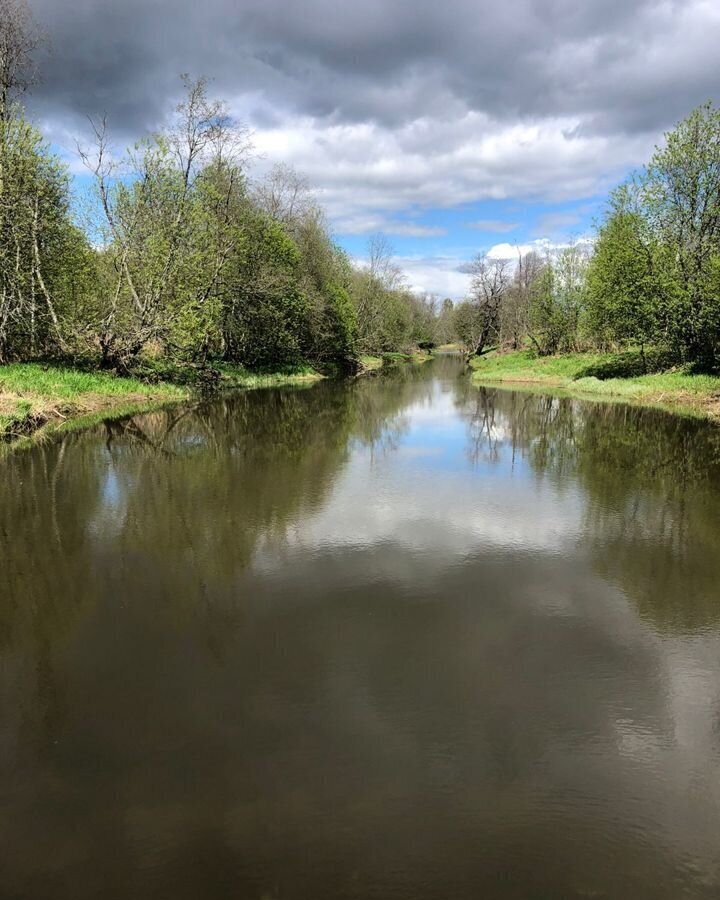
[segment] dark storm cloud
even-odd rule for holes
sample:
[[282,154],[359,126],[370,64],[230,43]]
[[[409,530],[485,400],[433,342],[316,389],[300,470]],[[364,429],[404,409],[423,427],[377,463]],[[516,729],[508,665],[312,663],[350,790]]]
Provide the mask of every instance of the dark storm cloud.
[[514,0],[463,0],[396,2],[329,0],[203,0],[125,0],[32,0],[36,16],[50,36],[52,51],[43,62],[44,80],[32,101],[39,117],[69,124],[86,114],[108,111],[116,127],[130,134],[154,126],[177,92],[179,72],[203,73],[215,79],[218,92],[231,96],[253,95],[258,121],[271,114],[308,115],[335,123],[374,122],[389,129],[425,116],[442,128],[442,123],[471,110],[502,120],[571,116],[591,135],[663,130],[695,104],[720,94],[720,16],[712,3],[611,0]]

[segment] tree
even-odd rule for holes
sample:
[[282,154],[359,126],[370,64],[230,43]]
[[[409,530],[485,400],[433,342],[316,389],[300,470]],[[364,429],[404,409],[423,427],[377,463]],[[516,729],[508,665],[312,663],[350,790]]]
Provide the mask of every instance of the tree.
[[453,342],[456,337],[454,322],[454,305],[452,299],[445,297],[441,304],[437,319],[436,326],[437,341],[441,344],[448,344]]
[[480,355],[491,340],[499,338],[501,306],[510,284],[511,272],[509,261],[502,259],[492,259],[480,253],[473,261],[470,269],[472,277],[469,299],[469,303],[475,308],[472,316],[467,309],[462,311],[459,320],[463,324],[464,340],[471,338],[472,344],[467,347],[469,352]]
[[518,250],[517,265],[510,285],[503,296],[500,313],[500,337],[502,344],[516,350],[521,347],[528,332],[530,307],[544,264],[541,256],[533,251],[524,254]]
[[547,257],[534,283],[530,298],[528,317],[528,334],[538,352],[542,354],[548,354],[579,349],[581,320],[584,311],[588,253],[575,244],[561,250],[555,258]]
[[467,355],[473,354],[480,343],[485,324],[485,318],[482,311],[478,305],[468,300],[464,300],[455,306],[453,312],[453,329],[456,337]]
[[359,349],[364,352],[394,350],[401,349],[406,341],[410,341],[411,320],[403,274],[394,261],[394,253],[391,243],[382,235],[378,234],[371,237],[368,243],[368,264],[358,272],[353,280],[351,295],[356,309]]
[[300,255],[297,247],[279,224],[256,209],[248,214],[241,243],[235,249],[224,272],[222,281],[224,298],[222,323],[223,357],[253,367],[301,362],[308,343],[308,303],[300,285]]
[[[82,156],[94,175],[104,222],[98,227],[113,258],[114,283],[108,292],[110,301],[98,331],[104,363],[126,368],[150,342],[172,342],[172,330],[180,315],[202,328],[210,327],[206,312],[217,292],[221,274],[241,236],[232,219],[236,196],[243,188],[242,168],[249,146],[246,128],[233,123],[221,102],[209,99],[205,79],[193,81],[184,75],[185,99],[178,105],[174,125],[128,151],[122,167],[112,160],[104,121],[95,127],[96,146],[94,156],[84,151]],[[199,343],[208,345],[202,335]]]
[[276,164],[272,168],[266,178],[255,188],[254,197],[258,207],[277,222],[292,230],[308,216],[316,214],[316,205],[313,200],[308,181],[291,167],[285,164]]
[[714,364],[720,333],[720,304],[718,300],[718,257],[720,253],[720,111],[708,103],[695,110],[666,136],[665,146],[656,150],[647,168],[638,181],[643,214],[658,246],[655,264],[664,289],[661,298],[674,332],[673,338],[690,358]]
[[54,158],[36,130],[26,122],[17,106],[11,114],[0,120],[0,269],[0,362],[14,356],[33,355],[51,344],[65,346],[62,326],[52,291],[53,281],[49,276],[51,271],[57,274],[64,246],[72,234],[68,214],[68,175]]
[[300,217],[293,228],[296,243],[300,252],[300,284],[308,303],[308,340],[306,350],[308,357],[321,364],[329,363],[352,368],[357,338],[357,319],[349,292],[352,268],[346,254],[332,242],[323,211],[313,204],[301,209]]
[[421,293],[409,294],[409,300],[411,316],[411,340],[414,345],[422,349],[430,349],[438,343],[438,301],[435,295],[429,292]]
[[0,0],[0,120],[5,120],[11,116],[13,102],[35,82],[34,53],[41,41],[40,34],[26,0]]
[[601,227],[588,279],[588,326],[593,337],[602,344],[609,341],[651,344],[668,348],[679,357],[714,367],[720,338],[720,114],[710,103],[696,109],[665,137],[665,145],[657,148],[648,166],[613,193],[605,221]]
[[591,336],[601,347],[614,343],[639,343],[642,353],[649,343],[662,343],[662,299],[659,295],[654,269],[656,249],[639,213],[632,209],[627,190],[621,188],[611,198],[612,212],[600,229],[588,270],[587,313],[586,325]]
[[299,286],[305,298],[307,318],[304,334],[304,353],[318,365],[338,364],[342,367],[352,367],[357,335],[357,324],[355,310],[350,298],[351,267],[346,255],[335,245],[331,237],[324,213],[315,200],[306,178],[287,165],[281,164],[273,167],[265,179],[254,189],[253,200],[262,211],[280,225],[299,250],[298,271]]

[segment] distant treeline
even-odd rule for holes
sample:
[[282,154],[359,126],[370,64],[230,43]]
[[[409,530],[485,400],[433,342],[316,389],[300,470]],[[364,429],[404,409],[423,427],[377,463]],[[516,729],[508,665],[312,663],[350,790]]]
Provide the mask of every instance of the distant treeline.
[[352,366],[360,353],[401,350],[434,340],[435,300],[411,292],[393,262],[391,250],[380,237],[371,242],[369,265],[358,269],[332,240],[322,211],[303,179],[285,166],[276,166],[264,180],[253,183],[248,174],[251,146],[247,130],[230,119],[223,103],[210,98],[205,81],[185,79],[185,95],[170,125],[114,158],[105,121],[94,122],[93,145],[79,152],[93,179],[93,188],[83,204],[71,203],[69,174],[25,116],[18,97],[29,85],[37,33],[24,0],[0,0],[0,361],[56,356],[83,359],[126,372],[143,356],[200,363],[220,358],[256,368],[310,361],[318,365]]
[[480,353],[491,344],[514,348],[529,344],[540,354],[595,348],[608,349],[628,345],[659,350],[668,358],[715,368],[720,350],[720,112],[709,103],[697,109],[666,136],[664,145],[657,148],[649,164],[613,192],[596,240],[544,255],[530,253],[510,262],[481,256],[474,259],[472,288],[468,300],[456,307],[454,318],[457,334],[470,352]]

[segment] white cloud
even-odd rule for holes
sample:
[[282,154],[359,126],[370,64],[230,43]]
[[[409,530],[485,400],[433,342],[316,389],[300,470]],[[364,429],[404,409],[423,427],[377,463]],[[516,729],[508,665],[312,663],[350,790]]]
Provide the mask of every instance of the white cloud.
[[392,130],[374,122],[338,125],[306,117],[289,120],[284,125],[255,131],[256,148],[264,159],[289,163],[304,173],[315,186],[334,224],[372,218],[393,222],[392,214],[407,209],[444,208],[490,199],[524,198],[557,202],[593,196],[608,189],[630,167],[648,157],[655,136],[608,137],[583,132],[577,119],[558,118],[510,123],[497,121],[482,113],[470,112],[442,126],[434,143],[428,143],[427,132],[435,123],[419,118]]
[[524,256],[531,252],[552,255],[572,246],[577,246],[581,248],[591,248],[594,239],[590,236],[582,236],[572,241],[554,241],[548,238],[540,238],[523,244],[512,244],[505,242],[493,245],[486,253],[488,259],[516,261],[520,255]]
[[494,260],[516,260],[520,255],[524,256],[531,251],[541,249],[533,243],[521,244],[512,244],[506,242],[493,245],[487,252],[487,258]]
[[413,290],[430,292],[442,298],[447,297],[454,299],[462,298],[468,292],[470,281],[469,275],[458,270],[463,260],[456,257],[396,257],[396,261],[406,276],[410,285]]

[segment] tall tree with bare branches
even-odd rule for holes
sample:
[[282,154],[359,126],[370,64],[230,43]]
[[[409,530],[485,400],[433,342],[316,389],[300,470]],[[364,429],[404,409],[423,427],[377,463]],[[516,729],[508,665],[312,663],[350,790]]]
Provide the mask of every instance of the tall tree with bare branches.
[[101,218],[96,228],[112,261],[113,284],[108,286],[109,303],[100,323],[100,345],[105,362],[125,369],[150,342],[185,344],[191,329],[200,335],[201,347],[192,349],[203,353],[212,339],[212,302],[222,273],[241,237],[233,221],[234,198],[243,188],[243,165],[250,147],[247,130],[230,119],[222,102],[209,98],[205,79],[194,81],[184,75],[185,99],[178,105],[173,125],[129,150],[118,163],[112,156],[105,119],[94,125],[95,141],[94,151],[82,150],[83,159],[95,178]]
[[493,259],[481,253],[473,260],[470,270],[472,278],[469,296],[466,302],[457,308],[456,323],[460,338],[469,353],[480,355],[489,343],[499,337],[502,304],[511,282],[512,272],[509,260]]
[[9,117],[12,102],[32,85],[36,78],[34,54],[41,41],[41,34],[36,24],[29,6],[26,0],[0,0],[0,121]]

